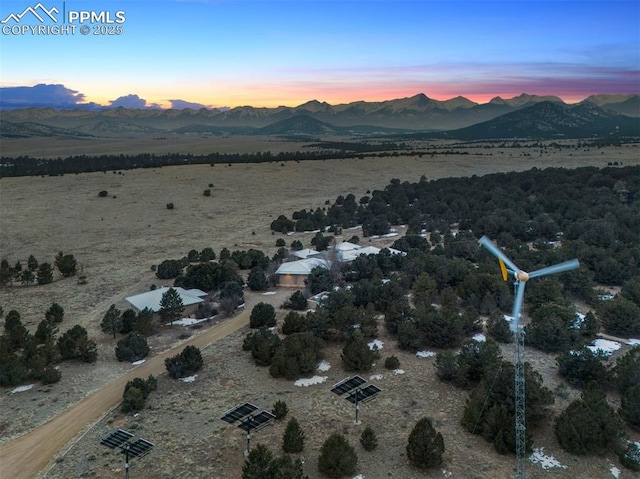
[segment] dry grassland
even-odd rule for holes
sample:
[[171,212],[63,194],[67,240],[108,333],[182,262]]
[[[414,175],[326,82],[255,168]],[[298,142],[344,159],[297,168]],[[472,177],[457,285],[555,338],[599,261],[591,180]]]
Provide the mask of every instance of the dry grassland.
[[[410,157],[205,166],[191,166],[50,177],[4,178],[0,180],[0,255],[13,263],[32,254],[40,261],[51,261],[58,250],[73,254],[83,267],[89,284],[79,286],[73,278],[42,286],[3,288],[0,292],[0,303],[6,312],[16,308],[32,332],[53,301],[66,309],[61,331],[80,322],[99,343],[99,361],[93,365],[62,363],[63,378],[58,384],[12,395],[9,388],[0,391],[0,432],[4,443],[45,421],[130,368],[114,360],[114,341],[99,330],[99,322],[111,303],[126,309],[123,298],[161,284],[149,268],[165,259],[182,257],[192,248],[260,249],[274,254],[277,235],[272,235],[268,224],[280,214],[290,215],[293,210],[320,206],[340,194],[364,195],[367,190],[383,188],[392,177],[414,182],[422,175],[433,178],[549,167],[605,166],[614,160],[626,165],[640,163],[637,148],[625,146],[580,152],[566,151],[540,157],[520,157],[525,150],[491,151],[492,156],[454,155],[418,158]],[[345,433],[358,450],[360,469],[367,479],[386,477],[498,478],[511,476],[514,458],[498,456],[482,439],[465,433],[457,423],[466,394],[436,382],[431,359],[418,359],[397,350],[380,327],[385,344],[382,356],[398,354],[406,375],[394,376],[381,370],[382,360],[374,372],[386,374],[379,384],[383,391],[379,399],[362,407],[362,420],[376,429],[381,443],[379,451],[369,455],[357,445],[361,426],[353,425],[353,411],[347,402],[331,397],[327,387],[347,375],[340,368],[339,350],[331,347],[327,353],[332,367],[326,384],[300,389],[285,381],[271,379],[266,370],[255,368],[246,354],[239,352],[244,331],[228,337],[204,351],[206,366],[194,384],[177,383],[162,376],[148,408],[137,419],[113,413],[92,428],[65,456],[57,461],[47,478],[93,477],[104,478],[122,475],[121,456],[97,445],[100,435],[120,426],[159,444],[149,457],[133,463],[131,476],[150,478],[238,478],[244,441],[240,431],[218,420],[222,411],[245,399],[269,409],[277,399],[285,400],[306,431],[305,472],[317,479],[316,464],[321,442],[334,430]],[[434,418],[445,439],[447,451],[443,468],[423,475],[408,467],[402,453],[411,427],[424,414]],[[531,478],[606,478],[613,456],[579,461],[561,452],[550,430],[543,431],[537,443],[569,467],[544,471],[537,465],[529,466]],[[256,434],[256,441],[265,441],[277,451],[285,425],[277,425]],[[532,357],[554,382],[554,358],[532,353]],[[179,333],[172,332],[151,344],[158,350]],[[308,246],[311,234],[298,234],[285,240],[301,239]],[[213,182],[211,198],[201,194]],[[108,198],[97,197],[100,190],[108,190]],[[174,202],[175,210],[165,209],[168,202]],[[625,470],[620,478],[632,477]]]

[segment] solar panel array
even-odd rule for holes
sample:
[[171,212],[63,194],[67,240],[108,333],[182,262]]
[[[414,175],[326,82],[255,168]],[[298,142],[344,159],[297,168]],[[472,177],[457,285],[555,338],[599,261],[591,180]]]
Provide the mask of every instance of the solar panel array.
[[275,415],[267,411],[263,411],[255,416],[251,416],[242,422],[238,427],[243,430],[247,432],[253,431],[257,431],[263,428],[268,425],[271,421],[275,419]]
[[100,442],[101,444],[113,449],[121,446],[135,435],[121,429],[115,431],[102,438]]
[[359,376],[354,376],[341,381],[331,388],[331,392],[338,395],[342,395],[363,384],[367,381]]
[[[127,444],[129,450],[129,454],[139,458],[147,455],[150,451],[150,450],[156,445],[152,443],[143,439],[139,438],[135,442]],[[122,453],[125,453],[126,446],[122,448]]]
[[252,404],[247,402],[231,409],[224,413],[220,419],[231,424],[245,417],[250,414],[254,411],[258,409],[258,407]]
[[376,386],[372,384],[362,389],[358,389],[345,398],[348,401],[354,404],[357,402],[361,403],[370,401],[374,399],[381,390],[381,389]]

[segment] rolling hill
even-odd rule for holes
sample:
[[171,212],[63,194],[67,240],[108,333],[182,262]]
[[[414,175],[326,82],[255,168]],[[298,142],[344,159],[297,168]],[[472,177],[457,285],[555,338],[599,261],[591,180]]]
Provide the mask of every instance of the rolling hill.
[[501,116],[497,118],[468,127],[443,133],[438,136],[466,140],[494,139],[505,138],[531,138],[536,139],[608,137],[613,135],[620,136],[640,136],[640,118],[627,116],[601,108],[590,102],[581,103],[575,106],[568,106],[554,102],[545,101]]

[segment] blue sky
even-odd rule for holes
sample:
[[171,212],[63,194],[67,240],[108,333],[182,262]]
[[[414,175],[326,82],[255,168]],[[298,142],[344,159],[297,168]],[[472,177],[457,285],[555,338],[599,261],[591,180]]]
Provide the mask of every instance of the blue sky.
[[[132,106],[184,104],[176,100],[207,106],[293,106],[314,99],[334,104],[359,100],[376,101],[422,94],[442,100],[461,95],[481,103],[495,96],[510,97],[523,93],[559,96],[568,102],[578,101],[593,93],[640,93],[640,1],[439,1],[235,0],[65,0],[40,0],[43,7],[69,11],[124,11],[125,20],[119,35],[49,35],[16,34],[15,26],[40,23],[29,13],[19,22],[9,19],[2,27],[13,26],[14,30],[0,36],[0,96],[6,98],[34,96],[33,89],[14,89],[42,84],[37,98],[52,94],[52,100],[108,105],[115,101]],[[0,20],[22,12],[39,1],[5,0],[0,4]],[[102,25],[84,23],[92,29]]]

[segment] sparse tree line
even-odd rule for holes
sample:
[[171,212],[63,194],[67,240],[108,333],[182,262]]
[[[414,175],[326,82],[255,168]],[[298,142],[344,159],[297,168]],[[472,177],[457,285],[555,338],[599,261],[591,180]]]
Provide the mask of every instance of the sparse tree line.
[[[43,384],[50,384],[58,382],[61,377],[61,372],[56,368],[56,364],[63,360],[79,360],[83,362],[94,363],[97,359],[97,344],[89,338],[86,330],[81,325],[75,325],[60,335],[58,326],[64,319],[64,309],[58,304],[54,302],[45,313],[44,318],[38,325],[36,332],[32,334],[23,324],[19,312],[15,310],[9,311],[4,318],[4,330],[0,338],[0,386],[15,386],[28,381],[39,381]],[[4,314],[0,308],[0,317]]]
[[[270,224],[274,232],[309,231],[333,227],[348,228],[361,225],[364,236],[388,233],[392,225],[407,225],[409,233],[429,232],[441,241],[432,241],[434,246],[441,244],[442,239],[451,241],[452,224],[457,223],[460,231],[473,231],[477,237],[486,234],[508,249],[523,252],[529,243],[541,250],[553,248],[553,241],[561,240],[565,246],[561,251],[567,256],[577,256],[589,270],[588,276],[598,283],[616,285],[640,274],[639,263],[634,260],[637,231],[640,226],[640,166],[622,168],[534,169],[525,172],[492,174],[479,177],[438,179],[429,181],[424,175],[416,184],[394,178],[384,190],[376,190],[358,199],[355,194],[341,195],[331,204],[311,210],[294,211],[290,220],[283,214]],[[460,244],[456,252],[453,248],[448,254],[466,253],[464,244]]]
[[198,164],[209,164],[213,166],[217,164],[253,163],[314,160],[336,159],[345,157],[344,152],[333,150],[327,150],[319,151],[309,151],[281,152],[275,155],[270,152],[242,153],[213,153],[202,155],[172,153],[163,155],[158,155],[151,153],[145,153],[134,155],[103,155],[97,156],[81,155],[48,159],[34,158],[28,156],[10,157],[1,157],[0,162],[0,177],[49,175],[53,176],[91,172],[102,172],[143,168],[156,168],[167,166]]
[[0,286],[8,285],[13,286],[14,282],[18,282],[24,286],[28,286],[35,283],[40,285],[52,283],[54,280],[54,267],[58,270],[62,277],[67,278],[75,275],[77,271],[77,262],[72,254],[66,254],[59,252],[55,257],[53,264],[46,262],[39,263],[33,255],[29,255],[25,265],[19,260],[12,267],[6,258],[0,259]]

